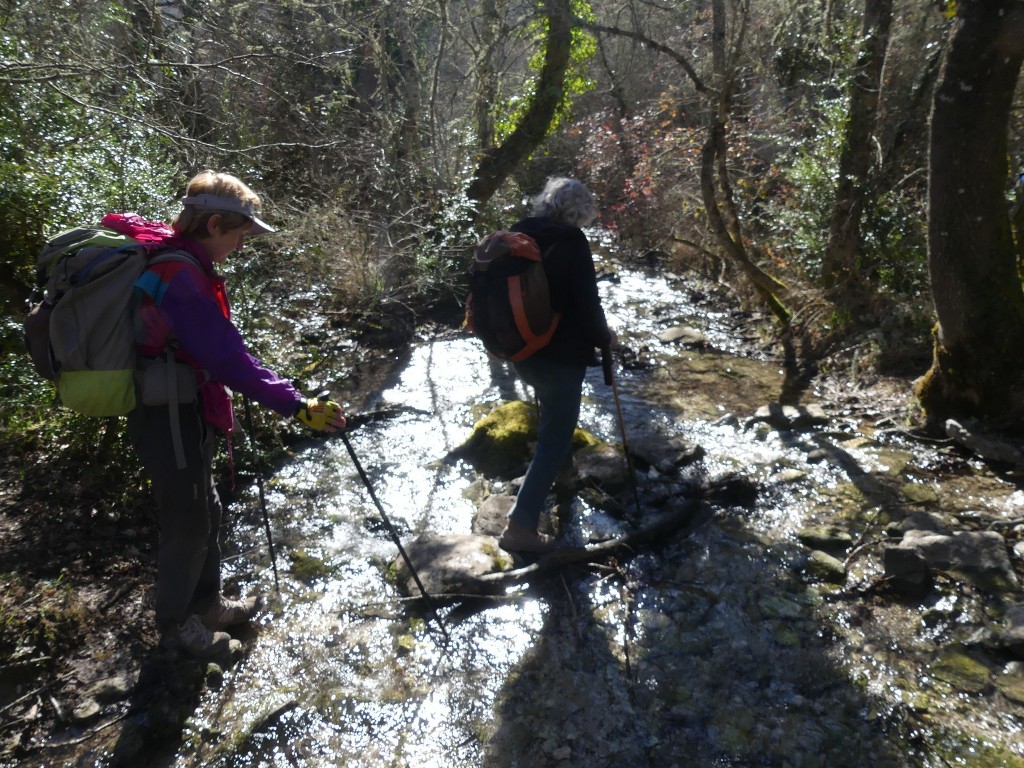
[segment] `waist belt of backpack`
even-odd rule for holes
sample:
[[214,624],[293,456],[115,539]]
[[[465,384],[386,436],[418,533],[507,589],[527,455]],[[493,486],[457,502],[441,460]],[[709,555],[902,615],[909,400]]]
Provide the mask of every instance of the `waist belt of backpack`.
[[176,369],[178,362],[174,354],[177,344],[172,342],[164,351],[166,387],[170,428],[177,469],[185,469],[186,465],[180,421],[180,413],[178,391],[178,380]]

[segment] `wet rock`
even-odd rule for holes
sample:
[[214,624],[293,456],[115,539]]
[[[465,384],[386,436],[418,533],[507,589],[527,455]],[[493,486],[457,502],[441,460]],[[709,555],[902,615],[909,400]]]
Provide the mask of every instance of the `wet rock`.
[[484,477],[477,477],[474,481],[469,484],[462,493],[463,497],[479,505],[490,496],[494,493],[491,483]]
[[811,551],[804,568],[805,573],[813,578],[831,583],[842,584],[846,579],[846,566],[842,561],[820,550]]
[[149,732],[142,723],[132,721],[127,724],[122,730],[113,751],[113,765],[118,766],[137,766],[142,764],[139,757],[148,742]]
[[914,548],[925,558],[930,567],[952,572],[961,576],[982,588],[1000,591],[1017,589],[1018,581],[1008,557],[1006,543],[1002,536],[992,531],[962,531],[947,535],[927,531],[911,530],[904,535],[901,546]]
[[829,461],[832,455],[832,451],[824,448],[816,448],[809,451],[806,456],[807,463],[813,465],[825,463]]
[[919,551],[912,547],[890,546],[883,550],[884,575],[893,590],[908,597],[917,598],[924,596],[932,587],[932,575],[926,559]]
[[767,618],[798,619],[807,613],[805,606],[796,600],[783,595],[775,594],[769,594],[759,598],[757,605],[761,616]]
[[87,692],[88,696],[95,699],[100,702],[108,703],[125,698],[132,691],[133,683],[126,675],[118,675],[98,681],[89,688]]
[[1019,659],[1024,659],[1024,605],[1018,605],[1010,608],[1007,612],[1003,627],[993,630],[989,645],[995,650],[1000,651]]
[[291,574],[304,583],[310,584],[329,577],[335,570],[333,566],[322,559],[311,554],[302,548],[288,553],[288,558],[291,564],[290,568]]
[[211,663],[206,666],[205,679],[206,684],[210,689],[218,690],[222,688],[225,677],[225,672],[222,666],[215,663]]
[[99,702],[92,698],[86,698],[73,710],[72,715],[73,721],[78,724],[85,724],[90,722],[98,717],[102,711],[102,707]]
[[[424,535],[404,546],[415,570],[428,593],[439,594],[465,591],[466,585],[475,583],[480,576],[510,569],[513,563],[510,557],[498,547],[496,538],[489,536],[467,535]],[[399,586],[410,596],[419,596],[419,590],[403,558],[393,561]]]
[[768,478],[770,483],[783,484],[788,484],[797,482],[807,477],[807,472],[793,468],[788,468],[775,473]]
[[1011,662],[1004,670],[1003,674],[995,681],[998,689],[1005,697],[1018,704],[1024,704],[1024,665],[1020,662]]
[[684,345],[703,346],[708,343],[707,337],[700,331],[694,328],[687,326],[676,326],[663,331],[657,338],[663,343],[674,343]]
[[731,413],[728,413],[710,422],[712,426],[726,426],[738,428],[740,423],[738,417]]
[[961,691],[969,693],[980,693],[988,687],[990,676],[989,668],[960,648],[952,647],[941,651],[939,656],[930,669],[935,679],[943,681]]
[[588,487],[580,490],[579,497],[589,505],[612,516],[620,519],[626,515],[629,510],[614,497],[600,488],[596,487]]
[[648,433],[631,438],[629,444],[632,455],[648,466],[652,467],[664,474],[668,474],[678,467],[689,464],[704,457],[705,453],[703,448],[677,435],[666,435],[659,433]]
[[962,424],[951,419],[946,421],[945,428],[947,435],[984,459],[991,461],[1018,466],[1024,466],[1024,450],[1018,442],[999,439],[980,433],[975,424],[969,423]]
[[706,501],[726,506],[752,507],[757,499],[758,487],[755,481],[745,476],[735,472],[726,472],[707,479],[701,484],[700,491]]
[[835,526],[823,525],[825,526],[814,526],[802,529],[797,533],[797,537],[805,546],[831,553],[846,551],[853,545],[853,538],[850,533],[839,527]]
[[819,404],[812,404],[804,406],[784,405],[780,403],[772,403],[758,408],[753,417],[747,421],[745,427],[749,428],[758,423],[766,423],[777,429],[792,429],[825,424],[828,420],[824,411]]
[[510,510],[515,501],[515,496],[496,494],[484,499],[473,519],[472,526],[473,533],[479,535],[498,536],[504,528]]
[[620,446],[607,444],[584,447],[575,454],[576,467],[582,483],[601,487],[609,493],[613,494],[628,487],[631,481],[630,468]]
[[894,523],[890,528],[890,533],[901,537],[909,530],[928,531],[945,534],[950,533],[951,529],[947,521],[941,516],[931,512],[918,510],[912,512],[902,520]]
[[924,504],[938,502],[938,492],[932,485],[918,482],[911,482],[905,484],[901,487],[900,491],[904,498],[913,503]]

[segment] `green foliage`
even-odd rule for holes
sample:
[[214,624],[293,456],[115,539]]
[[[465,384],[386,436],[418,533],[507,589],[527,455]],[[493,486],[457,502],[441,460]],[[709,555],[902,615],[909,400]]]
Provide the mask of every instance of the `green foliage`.
[[[761,216],[751,210],[751,220],[758,220],[765,229],[771,231],[778,251],[788,253],[790,266],[806,279],[816,281],[820,275],[823,255],[827,249],[830,223],[838,180],[839,157],[842,150],[847,116],[847,98],[819,99],[816,121],[807,129],[808,135],[799,139],[776,135],[771,138],[788,151],[780,156],[778,163],[781,179],[778,190],[762,209]],[[861,222],[862,254],[861,268],[866,276],[880,287],[898,294],[917,294],[925,290],[927,266],[925,246],[925,216],[922,193],[909,186],[899,186],[889,189],[875,188],[869,193]]]
[[[575,27],[571,30],[570,63],[566,75],[562,100],[549,127],[549,133],[572,121],[572,101],[574,97],[588,92],[596,88],[596,81],[590,77],[588,66],[590,59],[597,53],[597,40],[592,34]],[[510,135],[519,124],[534,98],[537,80],[533,79],[518,93],[499,106],[495,123],[495,130],[498,140],[502,141]],[[543,67],[546,51],[543,44],[548,32],[548,21],[546,17],[540,17],[527,26],[527,34],[540,44],[528,64],[530,72],[539,73]],[[588,0],[571,0],[570,7],[574,15],[587,21],[594,20],[594,14]]]
[[[95,222],[110,210],[134,210],[154,219],[167,213],[168,190],[172,189],[176,169],[166,151],[165,143],[140,124],[116,112],[84,106],[91,98],[87,91],[80,92],[81,99],[61,98],[52,90],[34,82],[0,87],[4,97],[0,113],[0,234],[0,262],[4,267],[0,280],[29,284],[35,255],[45,238],[82,222]],[[123,86],[117,96],[117,106],[123,106],[125,114],[144,115],[146,108],[145,97],[134,88]]]
[[827,246],[830,218],[835,199],[839,159],[846,119],[846,101],[843,97],[820,101],[817,122],[809,139],[784,139],[784,147],[789,150],[788,162],[782,162],[782,174],[784,181],[784,193],[769,206],[765,220],[775,222],[777,242],[779,247],[788,251],[803,274],[814,277],[819,274],[823,255]]
[[[57,497],[88,493],[100,499],[95,503],[130,509],[136,504],[139,488],[140,466],[128,442],[124,418],[99,419],[80,415],[57,405],[54,385],[40,378],[32,367],[24,347],[20,318],[4,317],[0,326],[0,452],[17,459],[25,467],[24,482],[38,495]],[[61,477],[61,482],[54,486],[53,477]]]

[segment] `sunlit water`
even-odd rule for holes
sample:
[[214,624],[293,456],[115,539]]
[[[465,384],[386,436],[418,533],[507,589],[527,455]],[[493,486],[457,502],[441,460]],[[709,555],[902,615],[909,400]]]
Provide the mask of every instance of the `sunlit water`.
[[[281,592],[275,594],[271,568],[263,567],[259,583],[245,583],[254,557],[269,565],[258,523],[242,533],[251,548],[226,576],[270,596],[257,635],[221,690],[209,691],[190,723],[176,766],[436,767],[482,766],[503,697],[537,696],[536,710],[565,718],[552,734],[535,733],[537,761],[497,761],[501,765],[735,765],[807,765],[837,739],[865,747],[874,714],[850,677],[864,676],[867,692],[889,702],[901,695],[887,689],[900,671],[868,652],[856,673],[831,654],[813,615],[822,598],[791,584],[795,531],[824,517],[831,502],[820,491],[849,481],[842,468],[828,462],[807,462],[817,444],[768,430],[737,428],[735,422],[684,418],[680,413],[645,403],[640,386],[674,349],[657,344],[656,335],[671,325],[697,326],[717,350],[735,347],[725,316],[698,310],[668,281],[625,271],[601,285],[610,323],[625,345],[648,349],[645,369],[619,372],[618,387],[627,432],[656,425],[705,447],[705,473],[737,472],[765,487],[756,510],[720,512],[720,524],[694,532],[671,563],[641,552],[619,574],[632,582],[626,602],[621,581],[599,571],[564,586],[589,628],[579,651],[555,649],[549,678],[555,690],[507,690],[542,637],[550,635],[548,603],[539,595],[456,618],[441,610],[451,642],[445,642],[428,615],[411,613],[386,576],[397,549],[339,440],[310,443],[271,479],[266,498],[276,543]],[[488,360],[476,340],[448,338],[417,343],[397,382],[379,395],[379,405],[402,406],[401,416],[365,425],[349,438],[389,518],[403,541],[422,533],[469,534],[475,505],[463,494],[477,476],[465,464],[443,460],[493,403],[529,395],[504,366]],[[581,426],[612,442],[622,439],[611,392],[594,368],[587,379]],[[576,535],[587,538],[621,530],[623,523],[577,501]],[[579,658],[606,657],[605,666],[572,671],[570,690],[558,686],[559,671]],[[872,447],[849,446],[847,453],[865,469],[882,465]],[[322,569],[303,581],[299,562],[316,562]],[[846,765],[899,764],[879,755]],[[799,470],[799,480],[780,480],[784,470]],[[238,504],[258,507],[254,491]],[[613,753],[617,759],[579,761]],[[777,369],[769,360],[752,364]]]

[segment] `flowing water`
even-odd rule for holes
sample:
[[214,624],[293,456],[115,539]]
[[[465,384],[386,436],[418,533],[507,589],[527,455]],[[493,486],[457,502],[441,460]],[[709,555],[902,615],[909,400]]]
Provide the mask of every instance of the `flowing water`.
[[[779,396],[784,374],[777,360],[739,355],[751,346],[740,313],[709,310],[701,296],[679,281],[624,270],[601,284],[608,315],[633,363],[617,375],[627,436],[656,428],[703,446],[702,475],[739,474],[761,489],[754,507],[718,505],[694,529],[635,556],[578,568],[474,610],[439,610],[450,638],[446,641],[429,616],[410,607],[388,577],[397,550],[340,440],[309,441],[270,478],[265,494],[276,545],[281,590],[275,594],[254,488],[235,503],[246,551],[228,563],[227,580],[270,596],[256,633],[221,688],[204,693],[173,763],[178,766],[359,766],[743,766],[1015,765],[1010,762],[969,762],[979,757],[1019,760],[1024,709],[988,686],[967,690],[935,673],[935,653],[963,627],[976,627],[985,608],[954,592],[928,606],[848,598],[839,587],[807,577],[808,551],[795,536],[809,525],[841,524],[867,552],[899,505],[910,504],[904,486],[936,487],[933,467],[951,462],[941,451],[879,437],[871,412],[830,413],[829,423],[812,431],[779,430],[748,422],[756,409]],[[469,534],[481,480],[467,464],[443,460],[493,404],[528,394],[503,366],[489,361],[475,340],[449,335],[421,339],[369,408],[392,407],[394,416],[367,424],[351,434],[351,443],[394,527],[405,541],[422,533]],[[1012,485],[961,458],[951,487],[957,508],[1000,515],[1022,500]],[[621,439],[612,394],[595,368],[588,377],[581,426],[608,442]],[[572,526],[583,537],[620,531],[625,524],[578,499],[572,506]],[[847,585],[866,585],[877,572],[877,557],[851,557]],[[659,332],[680,325],[694,327],[703,337],[686,347],[658,342]],[[640,487],[672,494],[674,481],[652,470],[642,473]]]

